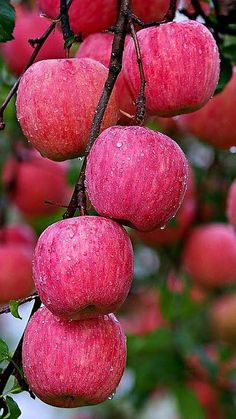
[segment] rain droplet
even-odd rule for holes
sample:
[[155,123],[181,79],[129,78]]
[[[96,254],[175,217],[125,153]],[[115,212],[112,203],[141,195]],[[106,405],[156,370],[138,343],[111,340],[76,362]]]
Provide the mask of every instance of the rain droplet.
[[122,142],[117,142],[116,146],[119,148],[121,148],[123,144]]
[[160,227],[160,230],[164,230],[166,227],[166,225],[164,225]]

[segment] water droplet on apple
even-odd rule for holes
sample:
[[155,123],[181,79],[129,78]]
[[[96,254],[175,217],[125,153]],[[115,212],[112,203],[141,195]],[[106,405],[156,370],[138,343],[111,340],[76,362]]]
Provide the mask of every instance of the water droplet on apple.
[[164,230],[166,227],[166,225],[164,225],[160,227],[160,230]]
[[116,146],[118,147],[116,148],[121,148],[123,144],[122,142],[117,142]]
[[111,394],[108,398],[108,400],[113,400],[114,396],[115,396],[115,392]]

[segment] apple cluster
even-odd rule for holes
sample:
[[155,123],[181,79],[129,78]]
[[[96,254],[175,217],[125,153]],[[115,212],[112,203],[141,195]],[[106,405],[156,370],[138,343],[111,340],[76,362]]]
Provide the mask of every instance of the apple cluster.
[[[123,66],[105,112],[100,132],[88,155],[85,177],[86,192],[96,215],[83,215],[51,224],[39,237],[33,257],[33,278],[35,287],[44,306],[33,315],[25,331],[23,346],[23,369],[31,390],[44,402],[57,407],[74,407],[102,403],[115,392],[125,368],[126,358],[126,339],[121,326],[114,314],[125,301],[129,293],[133,276],[133,250],[129,236],[124,226],[131,228],[147,243],[169,242],[168,231],[163,239],[160,230],[178,213],[179,228],[175,232],[177,242],[191,223],[196,211],[195,190],[190,167],[183,152],[177,143],[165,134],[132,124],[141,83],[134,42],[128,34],[125,43]],[[73,0],[69,13],[72,29],[85,38],[74,59],[62,58],[59,50],[55,56],[45,57],[28,68],[20,80],[16,104],[17,117],[24,135],[35,149],[27,152],[28,158],[22,161],[8,160],[4,170],[4,182],[10,186],[13,171],[17,174],[9,192],[12,202],[29,218],[43,213],[42,197],[48,196],[49,200],[61,203],[68,199],[69,189],[65,179],[67,168],[66,160],[84,156],[94,115],[107,78],[113,35],[101,32],[114,24],[117,16],[117,1],[100,0],[95,2]],[[167,23],[137,31],[146,82],[145,92],[147,117],[169,117],[203,110],[214,93],[219,77],[219,53],[213,36],[203,24],[193,21]],[[197,228],[189,238],[183,257],[184,266],[197,283],[204,281],[214,286],[223,281],[231,283],[236,273],[236,243],[232,227],[219,225]],[[223,271],[211,263],[196,266],[194,255],[202,248],[209,234],[213,236],[211,244],[219,249],[229,245],[231,253],[227,252],[227,269]],[[133,12],[144,21],[159,20],[165,16],[170,1],[149,1],[133,0]],[[42,12],[54,20],[59,15],[59,0],[38,0]],[[14,53],[7,44],[4,52],[9,58],[8,64],[16,74],[22,70],[14,64]],[[149,328],[164,322],[162,315],[150,311]],[[39,180],[42,172],[42,187],[34,193],[32,178]],[[151,292],[146,294],[147,305],[156,306]],[[140,327],[132,318],[128,325],[140,332]],[[31,193],[31,207],[24,197]],[[53,176],[53,190],[49,191],[52,181]],[[218,242],[213,237],[216,231]]]

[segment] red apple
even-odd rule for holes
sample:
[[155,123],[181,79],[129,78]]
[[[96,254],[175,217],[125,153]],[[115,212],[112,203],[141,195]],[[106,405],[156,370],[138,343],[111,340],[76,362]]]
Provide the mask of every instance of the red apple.
[[98,404],[104,401],[115,392],[124,371],[126,360],[126,340],[120,325],[113,314],[90,319],[70,322],[57,318],[44,307],[37,311],[31,319],[25,331],[22,354],[24,374],[32,391],[44,402],[54,406],[67,408]]
[[236,228],[236,179],[232,184],[230,188],[228,193],[227,204],[227,216],[230,223]]
[[[41,157],[36,151],[29,151],[26,155],[26,160],[18,161],[10,158],[5,165],[3,178],[9,192],[9,197],[13,204],[17,206],[24,215],[28,217],[36,217],[40,215],[44,215],[54,213],[57,209],[57,207],[66,203],[70,193],[70,189],[67,183],[66,174],[68,166],[64,163],[56,163]],[[45,204],[45,201],[49,201],[56,205]]]
[[129,291],[133,274],[133,253],[131,243],[128,235],[122,227],[113,221],[101,217],[91,216],[84,216],[61,221],[51,225],[43,232],[38,241],[35,252],[33,268],[34,281],[42,301],[53,314],[70,319],[77,319],[95,317],[100,314],[106,314],[117,310],[124,301]]
[[96,140],[89,155],[86,173],[86,179],[87,191],[92,204],[100,215],[117,219],[141,231],[149,231],[164,224],[175,215],[183,199],[186,188],[188,169],[186,159],[182,151],[176,143],[165,135],[140,127],[132,126],[130,127],[112,127],[103,132]]
[[[76,56],[79,58],[90,58],[100,62],[107,67],[109,67],[113,39],[114,35],[107,33],[98,33],[90,35],[84,40],[79,49]],[[121,72],[116,82],[117,96],[119,109],[131,115],[135,115],[135,104],[130,92],[124,76],[122,69]],[[127,34],[125,46],[128,42],[131,37]],[[122,114],[121,115],[121,119],[123,119]]]
[[[63,60],[50,60],[38,62],[30,67],[22,77],[19,86],[16,105],[17,109],[17,116],[24,134],[33,145],[43,155],[53,160],[59,161],[80,156],[84,152],[95,111],[107,77],[108,71],[102,64],[90,59],[65,59]],[[119,114],[115,90],[111,97],[103,120],[102,129],[115,124],[118,119]]]
[[140,238],[142,242],[149,246],[159,246],[170,245],[178,241],[183,238],[193,221],[196,214],[197,205],[196,200],[196,194],[194,185],[192,173],[189,168],[189,173],[187,189],[184,199],[177,213],[175,218],[163,229],[158,228],[152,231],[148,232],[136,232],[137,236]]
[[12,224],[4,225],[0,230],[0,243],[3,244],[10,244],[14,245],[25,246],[32,250],[35,246],[36,242],[36,235],[34,231],[29,225],[25,224],[20,224],[14,223],[16,224]]
[[[107,29],[115,24],[117,17],[119,8],[119,4],[118,0],[98,0],[94,1],[86,0],[74,0],[70,8],[69,13],[70,21],[72,30],[76,33],[82,33],[84,36]],[[132,12],[146,22],[154,21],[163,19],[169,7],[170,0],[132,0]],[[56,18],[59,13],[59,8],[60,0],[38,0],[39,9],[49,17],[52,18]]]
[[[176,275],[172,270],[168,275],[167,280],[167,284],[168,288],[172,293],[181,294],[184,292],[184,283],[182,279],[176,276]],[[189,296],[192,302],[199,304],[203,303],[206,299],[207,295],[205,289],[204,289],[200,286],[197,284],[190,284],[189,290]]]
[[[36,11],[31,11],[21,8],[17,11],[16,18],[15,28],[13,33],[14,39],[2,45],[2,53],[5,61],[10,70],[17,75],[21,73],[25,67],[33,51],[33,49],[28,42],[29,39],[36,38],[42,35],[42,34],[49,26],[47,19],[40,17]],[[65,52],[63,44],[63,38],[60,32],[56,29],[45,42],[40,51],[35,61],[45,60],[51,58],[65,58]]]
[[[180,22],[172,22],[155,27],[144,29],[138,32],[138,38],[140,45],[142,59],[146,81],[146,102],[148,114],[155,114],[166,117],[191,112],[200,108],[205,105],[213,94],[216,87],[219,75],[219,52],[215,41],[211,33],[204,25],[194,21],[184,21]],[[140,77],[134,43],[130,41],[127,46],[124,55],[124,74],[134,98],[137,97],[140,87]]]
[[220,419],[221,417],[219,410],[218,402],[219,398],[219,393],[211,384],[206,381],[204,381],[197,379],[193,379],[188,381],[188,386],[196,395],[200,403],[206,412],[206,419]]
[[234,344],[236,343],[236,293],[227,294],[220,297],[213,303],[210,309],[209,318],[210,316],[210,322],[213,335],[224,342],[228,342]]
[[[191,0],[185,0],[181,3],[184,3],[181,5],[181,9],[186,9],[190,14],[195,12],[195,9],[193,5]],[[206,13],[208,16],[210,13],[210,6],[208,2],[204,0],[199,0],[199,3],[205,14]]]
[[216,147],[223,148],[228,148],[232,146],[236,146],[236,135],[235,112],[235,105],[234,107],[236,91],[236,67],[234,67],[233,76],[222,92],[215,96],[199,111],[187,115],[183,115],[178,118],[178,122],[183,129],[204,141]]
[[144,335],[152,332],[164,325],[164,320],[161,312],[160,305],[160,300],[158,292],[155,288],[146,288],[130,294],[127,300],[122,308],[122,310],[118,317],[126,333],[136,335]]
[[32,250],[25,246],[21,246],[16,244],[8,243],[9,244],[0,243],[0,267],[1,265],[0,274],[0,304],[8,303],[11,300],[23,299],[29,295],[33,291],[34,287],[32,276]]
[[204,286],[212,288],[223,286],[236,280],[236,236],[232,226],[221,223],[213,223],[196,227],[191,233],[185,245],[183,253],[183,261],[185,269],[195,282]]

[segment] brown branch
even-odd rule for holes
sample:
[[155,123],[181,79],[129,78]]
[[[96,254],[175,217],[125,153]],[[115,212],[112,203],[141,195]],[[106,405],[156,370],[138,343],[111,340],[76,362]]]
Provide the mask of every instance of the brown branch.
[[[29,296],[24,299],[20,300],[17,300],[19,304],[19,306],[31,301],[36,300],[38,298],[38,294],[36,293],[33,294]],[[9,313],[11,312],[10,307],[9,305],[5,306],[0,309],[0,315]]]
[[126,34],[128,26],[130,9],[130,0],[121,0],[121,4],[118,19],[114,31],[114,37],[112,47],[111,57],[109,65],[109,73],[100,99],[95,113],[91,128],[87,145],[85,152],[83,164],[70,202],[67,210],[63,216],[64,219],[73,217],[77,209],[80,208],[82,214],[86,212],[85,178],[85,173],[88,155],[93,144],[99,134],[103,117],[117,78],[122,68],[122,61]]
[[129,21],[131,32],[132,37],[134,42],[137,58],[138,68],[139,66],[140,78],[140,89],[139,94],[136,100],[136,109],[135,122],[139,125],[143,125],[145,119],[146,105],[145,89],[146,83],[143,65],[142,63],[141,52],[139,43],[135,28],[131,18],[130,17]]
[[[18,375],[19,373],[17,370],[15,365],[19,366],[20,364],[21,366],[22,358],[22,348],[24,333],[23,334],[19,342],[12,358],[7,366],[3,372],[0,376],[0,395],[2,395],[9,379],[11,375],[12,375],[16,372]],[[38,296],[35,300],[31,313],[29,317],[28,322],[34,313],[40,308],[41,304],[41,301]],[[26,382],[24,388],[25,389],[29,390],[28,389]]]

